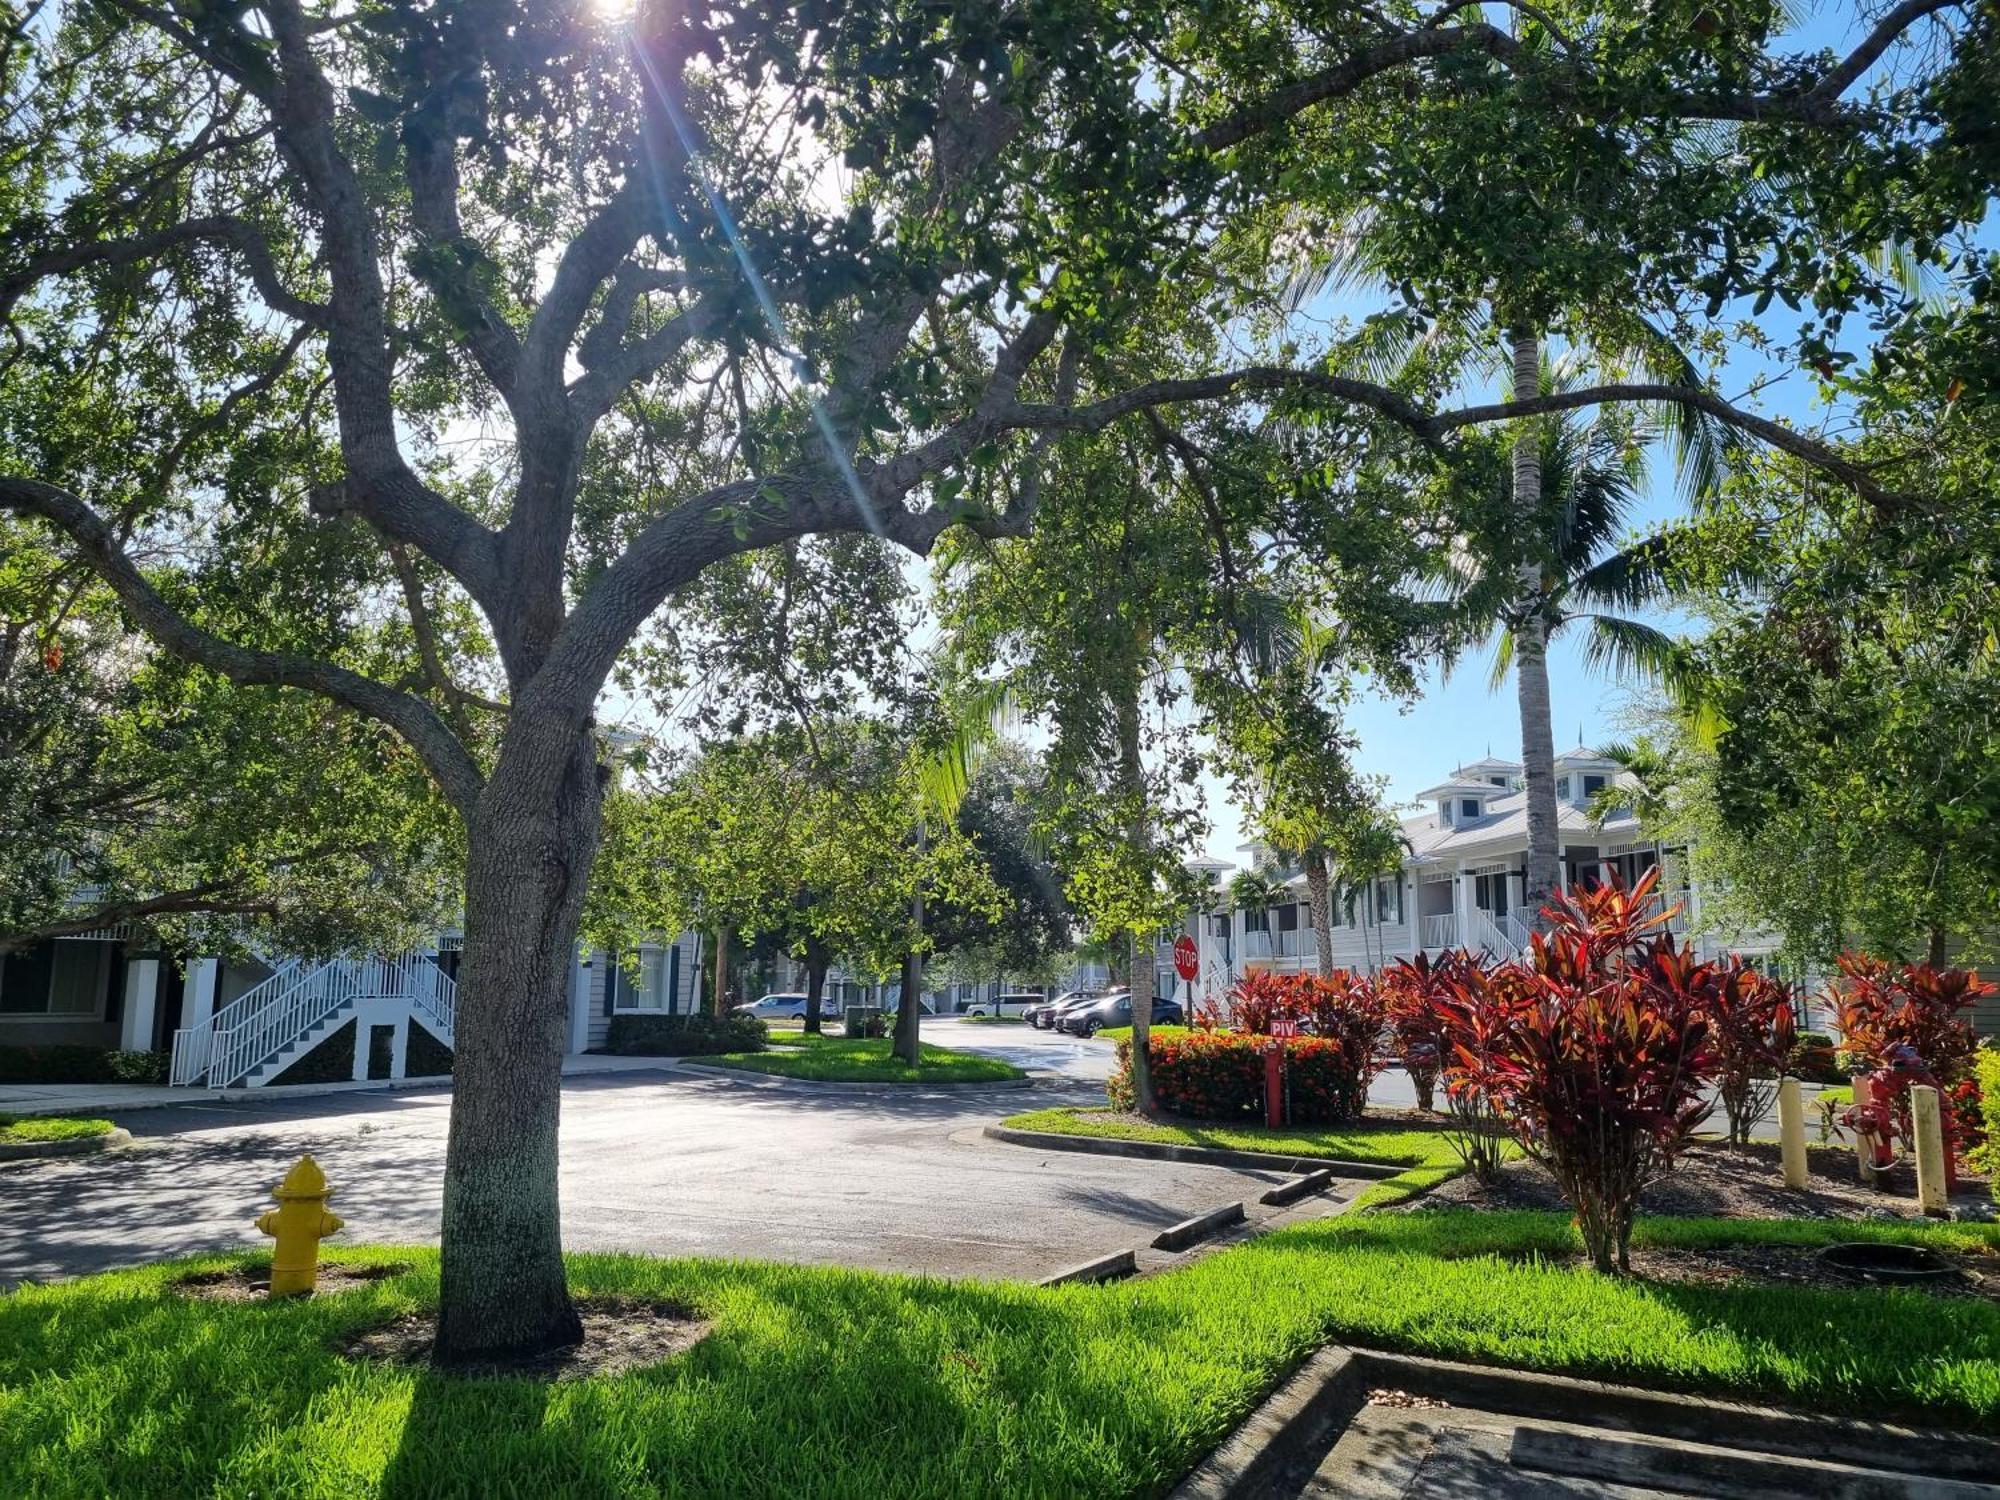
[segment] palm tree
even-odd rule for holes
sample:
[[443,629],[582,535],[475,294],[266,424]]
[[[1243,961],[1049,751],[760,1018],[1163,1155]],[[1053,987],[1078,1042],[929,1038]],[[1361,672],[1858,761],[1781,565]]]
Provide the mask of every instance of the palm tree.
[[1264,913],[1291,901],[1290,892],[1282,871],[1273,865],[1265,864],[1238,872],[1229,882],[1229,893],[1232,909],[1246,913],[1253,912]]
[[[1675,637],[1623,611],[1672,603],[1679,595],[1669,539],[1659,534],[1622,542],[1642,482],[1644,451],[1654,432],[1629,413],[1605,410],[1590,419],[1574,416],[1528,423],[1512,452],[1512,497],[1503,526],[1450,559],[1450,586],[1496,643],[1491,683],[1497,691],[1511,668],[1516,677],[1528,826],[1525,905],[1538,913],[1558,883],[1559,849],[1547,651],[1552,642],[1574,626],[1585,630],[1584,661],[1591,669],[1677,683],[1682,671]],[[1531,382],[1548,391],[1563,388],[1575,366],[1544,364],[1532,333],[1512,338],[1516,389]]]

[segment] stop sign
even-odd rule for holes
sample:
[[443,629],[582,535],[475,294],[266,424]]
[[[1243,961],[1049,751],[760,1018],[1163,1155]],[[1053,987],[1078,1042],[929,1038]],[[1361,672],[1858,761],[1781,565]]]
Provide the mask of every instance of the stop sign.
[[1174,967],[1181,979],[1192,982],[1197,977],[1199,960],[1197,945],[1191,937],[1184,935],[1176,941],[1174,948]]

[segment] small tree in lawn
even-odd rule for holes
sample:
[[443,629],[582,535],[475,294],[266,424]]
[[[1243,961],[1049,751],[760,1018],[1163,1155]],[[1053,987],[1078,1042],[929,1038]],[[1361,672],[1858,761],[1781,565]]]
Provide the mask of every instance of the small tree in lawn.
[[1550,930],[1535,935],[1530,968],[1501,974],[1504,983],[1521,987],[1499,1046],[1472,1073],[1500,1104],[1523,1148],[1551,1171],[1573,1209],[1594,1266],[1604,1272],[1629,1270],[1629,1238],[1641,1190],[1666,1171],[1709,1110],[1701,1095],[1715,1065],[1704,1004],[1713,972],[1677,950],[1660,914],[1649,909],[1654,872],[1629,889],[1616,882],[1571,893],[1546,909]]
[[1740,956],[1730,954],[1724,961],[1707,967],[1708,985],[1702,1008],[1709,1023],[1719,1094],[1727,1119],[1730,1144],[1748,1145],[1752,1126],[1769,1109],[1797,1038],[1794,999],[1790,986],[1746,964]]

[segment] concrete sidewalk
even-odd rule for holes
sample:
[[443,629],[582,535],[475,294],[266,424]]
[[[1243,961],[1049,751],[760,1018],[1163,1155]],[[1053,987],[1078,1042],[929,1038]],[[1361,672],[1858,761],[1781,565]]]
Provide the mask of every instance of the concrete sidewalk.
[[[362,1091],[414,1089],[450,1089],[449,1076],[287,1085],[257,1089],[203,1089],[145,1085],[93,1084],[0,1084],[0,1114],[20,1116],[100,1116],[116,1112],[210,1102],[294,1098]],[[676,1058],[578,1054],[563,1058],[563,1076],[674,1068]]]

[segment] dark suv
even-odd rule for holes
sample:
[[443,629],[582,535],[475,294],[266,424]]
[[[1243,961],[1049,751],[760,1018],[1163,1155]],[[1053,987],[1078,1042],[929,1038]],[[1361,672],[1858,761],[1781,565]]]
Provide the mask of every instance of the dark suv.
[[[1108,997],[1087,1005],[1070,1010],[1060,1020],[1061,1029],[1072,1034],[1089,1037],[1104,1029],[1131,1026],[1133,1016],[1132,997],[1127,993]],[[1179,1002],[1156,997],[1153,1002],[1151,1025],[1177,1025],[1182,1023],[1185,1014]]]

